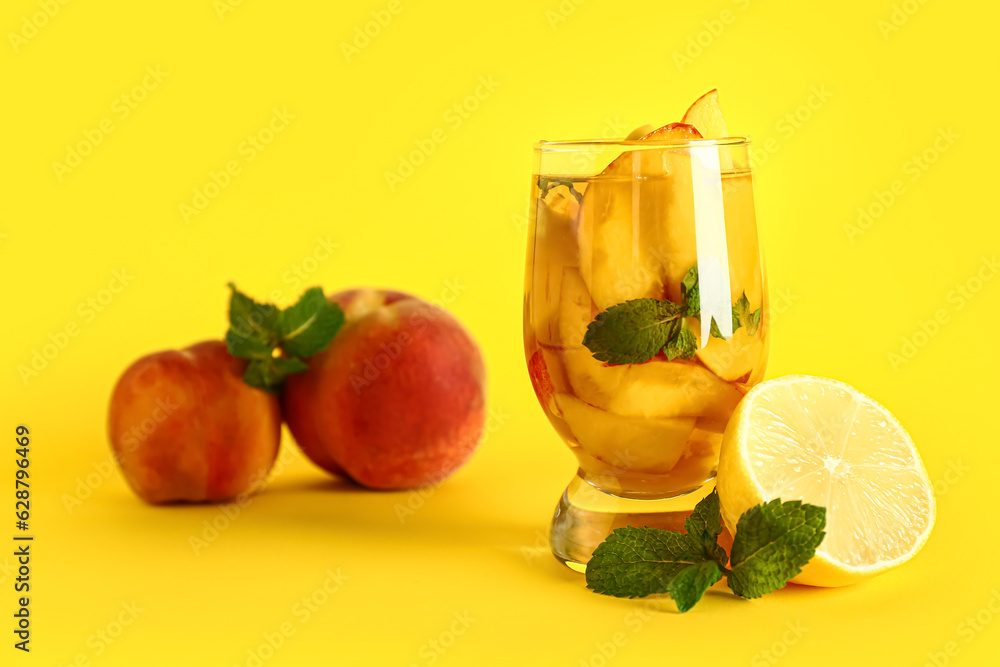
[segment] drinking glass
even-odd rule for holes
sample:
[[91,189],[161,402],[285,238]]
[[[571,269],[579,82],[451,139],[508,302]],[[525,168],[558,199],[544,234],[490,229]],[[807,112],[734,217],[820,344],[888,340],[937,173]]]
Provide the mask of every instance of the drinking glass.
[[[577,458],[579,468],[559,501],[551,525],[550,542],[555,557],[580,572],[596,547],[615,528],[627,525],[679,529],[696,502],[712,491],[724,429],[740,398],[763,377],[767,358],[769,319],[768,298],[757,232],[748,139],[733,138],[687,141],[544,141],[536,144],[524,298],[524,348],[531,381],[546,417]],[[648,361],[602,362],[583,341],[598,314],[637,299],[673,302],[680,313],[670,325],[687,332],[691,343],[681,354],[669,345]]]

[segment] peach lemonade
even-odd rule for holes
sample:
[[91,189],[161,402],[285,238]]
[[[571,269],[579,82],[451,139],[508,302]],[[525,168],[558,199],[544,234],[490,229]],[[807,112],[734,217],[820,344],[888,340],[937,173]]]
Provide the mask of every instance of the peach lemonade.
[[723,432],[741,397],[762,378],[766,364],[768,321],[766,288],[758,244],[751,173],[746,139],[728,138],[714,90],[693,104],[683,120],[652,131],[640,130],[621,141],[541,142],[536,149],[537,172],[533,177],[524,307],[524,343],[530,378],[545,415],[579,460],[579,479],[602,492],[624,499],[666,499],[698,489],[715,476]]

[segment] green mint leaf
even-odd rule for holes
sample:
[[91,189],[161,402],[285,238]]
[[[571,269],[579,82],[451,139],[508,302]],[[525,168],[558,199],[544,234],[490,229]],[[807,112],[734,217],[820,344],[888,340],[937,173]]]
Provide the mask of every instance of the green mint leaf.
[[731,571],[727,581],[735,594],[748,598],[756,598],[783,587],[811,558],[824,537],[825,508],[796,501],[782,502],[777,499],[750,509],[738,520],[731,556]]
[[677,605],[679,613],[685,613],[699,601],[707,590],[723,576],[719,566],[714,560],[707,560],[687,566],[675,575],[668,585],[668,592]]
[[275,357],[264,359],[255,359],[249,364],[244,375],[244,382],[249,385],[275,394],[277,389],[288,375],[304,371],[309,367],[300,360],[295,358]]
[[744,322],[749,306],[749,302],[744,291],[732,308],[733,328],[734,333]]
[[728,561],[728,556],[725,551],[718,543],[718,538],[723,529],[718,494],[714,491],[699,502],[685,522],[685,530],[688,540],[695,546],[701,548],[705,557],[711,559],[721,567],[725,567]]
[[[693,265],[688,271],[681,283],[681,291],[687,316],[700,318],[700,295],[697,265]],[[761,316],[761,309],[759,308],[751,313],[749,309],[749,301],[744,291],[741,297],[732,308],[732,323],[734,332],[742,326],[746,327],[748,335],[754,335],[758,328]],[[710,335],[719,338],[724,338],[713,317],[710,328]]]
[[234,283],[229,283],[232,293],[230,298],[229,313],[230,327],[226,335],[226,341],[230,354],[241,358],[257,359],[271,356],[271,350],[278,344],[278,322],[280,311],[274,305],[258,303],[238,290]]
[[239,291],[233,283],[228,283],[232,291],[229,311],[230,327],[225,336],[228,352],[234,356],[251,360],[244,375],[245,384],[275,393],[288,375],[306,370],[309,366],[299,358],[313,356],[329,344],[344,322],[344,314],[339,305],[328,303],[320,287],[307,289],[297,303],[283,311],[271,304],[261,304]]
[[321,287],[306,289],[297,303],[281,312],[278,327],[281,339],[280,344],[284,352],[291,357],[311,357],[326,347],[332,340],[344,321],[344,314],[339,305],[328,302]]
[[247,359],[266,359],[270,357],[273,349],[272,344],[266,341],[262,341],[254,338],[244,338],[230,329],[225,336],[228,352],[234,356]]
[[596,549],[587,565],[586,574],[587,587],[597,592],[618,597],[641,597],[669,592],[670,583],[677,575],[688,567],[705,561],[702,557],[692,553],[692,546],[683,533],[652,528],[625,527],[614,530]]
[[742,318],[747,312],[749,308],[749,301],[744,290],[741,296],[734,305],[735,317]]
[[[583,342],[598,360],[613,364],[641,363],[650,359],[663,350],[668,360],[693,358],[698,350],[698,338],[690,327],[680,320],[686,317],[700,318],[700,292],[698,266],[693,264],[681,280],[681,305],[666,299],[637,299],[617,304],[599,314],[589,326]],[[761,309],[752,312],[745,291],[732,307],[732,331],[744,326],[749,336],[757,332],[761,318]],[[538,186],[546,191],[557,184],[568,184],[564,179],[540,179]],[[712,337],[724,338],[714,316],[710,323],[709,332]]]
[[734,332],[739,325],[746,327],[746,333],[751,336],[755,334],[759,326],[761,315],[761,309],[751,312],[749,301],[744,290],[741,297],[736,303],[733,308],[733,312]]
[[652,358],[664,348],[678,333],[680,326],[679,320],[683,315],[682,307],[668,300],[645,298],[627,301],[601,312],[588,326],[583,343],[598,360],[613,364],[642,363]]
[[546,198],[551,189],[558,186],[565,186],[579,203],[582,203],[583,195],[575,189],[575,183],[569,179],[556,178],[538,177],[539,197],[542,199]]
[[717,338],[724,339],[724,337],[722,334],[714,317],[713,316],[711,320],[710,331],[710,335]]
[[687,359],[694,357],[697,351],[698,347],[697,337],[686,321],[682,320],[676,334],[668,342],[664,350],[668,360],[672,360],[676,358]]
[[698,270],[697,265],[693,265],[682,280],[681,289],[687,316],[700,317],[700,293],[698,283]]

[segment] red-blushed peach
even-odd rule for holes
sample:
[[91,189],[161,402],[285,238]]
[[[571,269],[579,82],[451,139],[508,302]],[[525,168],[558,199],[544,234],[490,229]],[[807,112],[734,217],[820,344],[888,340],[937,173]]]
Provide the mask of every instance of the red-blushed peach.
[[277,397],[244,384],[242,378],[247,362],[230,355],[223,341],[204,341],[182,350],[170,350],[148,355],[134,362],[120,378],[112,394],[109,412],[109,438],[118,462],[131,489],[149,503],[222,501],[256,490],[263,485],[277,455],[280,442],[280,409]]
[[336,474],[342,469],[354,480],[368,487],[390,489],[418,487],[436,484],[450,475],[470,457],[480,441],[486,417],[486,384],[484,360],[476,343],[455,317],[444,309],[407,294],[386,290],[354,289],[329,296],[345,310],[346,322],[328,348],[308,360],[309,370],[288,377],[283,394],[283,415],[300,448],[316,465]]

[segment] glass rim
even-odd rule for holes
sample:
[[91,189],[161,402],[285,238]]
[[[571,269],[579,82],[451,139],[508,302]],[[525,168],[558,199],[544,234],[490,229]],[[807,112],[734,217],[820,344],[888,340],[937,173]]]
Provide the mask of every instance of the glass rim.
[[650,140],[600,139],[568,140],[542,140],[535,143],[534,150],[542,152],[582,150],[587,148],[596,149],[621,146],[631,148],[653,148],[669,146],[675,148],[715,146],[729,146],[736,147],[750,145],[751,139],[743,135],[719,138],[677,141],[665,140]]

